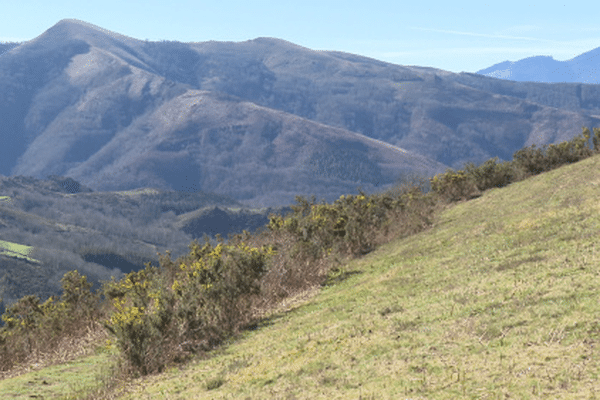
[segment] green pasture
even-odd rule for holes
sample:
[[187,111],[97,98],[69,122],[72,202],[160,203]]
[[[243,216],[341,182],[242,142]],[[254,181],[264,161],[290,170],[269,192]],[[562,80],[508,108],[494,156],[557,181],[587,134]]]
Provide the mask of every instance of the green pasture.
[[95,354],[72,361],[39,369],[8,379],[0,380],[0,398],[9,400],[22,400],[36,398],[40,399],[73,400],[80,399],[100,388],[105,387],[110,378],[112,369],[115,364],[116,351],[113,347],[98,348]]

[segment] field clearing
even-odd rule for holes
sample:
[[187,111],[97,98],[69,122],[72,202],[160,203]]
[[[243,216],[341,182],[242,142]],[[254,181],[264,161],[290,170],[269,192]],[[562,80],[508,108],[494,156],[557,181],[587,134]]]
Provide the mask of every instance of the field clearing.
[[15,257],[25,259],[31,262],[38,263],[41,261],[31,258],[30,255],[34,249],[32,246],[28,246],[16,243],[5,241],[0,240],[0,255],[11,257]]

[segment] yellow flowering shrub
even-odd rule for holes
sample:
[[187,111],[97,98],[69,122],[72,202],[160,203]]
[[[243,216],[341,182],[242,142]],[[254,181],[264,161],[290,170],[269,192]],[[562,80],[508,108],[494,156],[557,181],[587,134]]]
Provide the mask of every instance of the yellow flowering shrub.
[[272,231],[284,231],[293,235],[297,239],[296,253],[310,254],[316,258],[331,254],[333,250],[344,253],[357,254],[367,251],[372,248],[374,235],[377,229],[386,222],[390,211],[404,208],[405,199],[382,195],[374,195],[368,196],[362,192],[357,195],[343,195],[332,204],[316,204],[314,197],[309,201],[301,197],[296,197],[297,205],[292,206],[294,213],[285,217],[277,215],[271,215],[268,227]]
[[266,269],[267,259],[276,252],[269,245],[256,249],[240,239],[227,245],[220,243],[214,246],[207,242],[203,246],[194,241],[190,246],[189,254],[173,262],[168,255],[160,262],[165,266],[160,269],[147,265],[145,270],[130,273],[119,282],[113,281],[105,285],[104,293],[113,299],[113,310],[105,325],[116,337],[118,345],[134,371],[138,373],[145,374],[160,370],[181,351],[177,343],[185,343],[193,351],[199,347],[190,347],[190,343],[215,343],[223,338],[244,318],[246,297],[258,293],[260,277]]
[[7,308],[1,317],[4,325],[0,330],[0,370],[9,368],[16,363],[23,361],[33,352],[43,352],[50,351],[67,337],[76,335],[93,322],[99,313],[99,295],[90,291],[92,285],[88,282],[86,277],[81,275],[76,271],[70,271],[65,274],[61,281],[63,291],[60,298],[52,296],[42,303],[37,296],[25,296]]

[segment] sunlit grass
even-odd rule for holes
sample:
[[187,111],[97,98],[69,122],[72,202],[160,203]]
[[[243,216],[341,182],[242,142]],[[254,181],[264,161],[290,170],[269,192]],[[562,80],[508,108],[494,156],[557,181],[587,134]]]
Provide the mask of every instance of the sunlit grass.
[[96,354],[63,364],[55,365],[7,379],[0,380],[0,398],[17,400],[34,398],[53,399],[80,399],[95,391],[100,391],[109,384],[111,377],[117,351],[113,348],[107,348],[102,350],[98,350]]
[[30,256],[34,249],[34,247],[11,242],[5,241],[0,240],[0,255],[12,257],[22,258],[35,263],[39,263],[39,261],[30,257]]

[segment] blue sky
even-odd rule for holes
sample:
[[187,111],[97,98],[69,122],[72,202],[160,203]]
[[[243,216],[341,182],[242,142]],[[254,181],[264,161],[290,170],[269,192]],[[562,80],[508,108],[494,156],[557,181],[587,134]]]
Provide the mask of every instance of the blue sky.
[[547,55],[559,60],[566,60],[600,46],[600,2],[562,2],[500,1],[459,2],[436,1],[320,0],[223,0],[217,1],[145,0],[77,0],[0,0],[0,41],[19,41],[32,39],[65,17],[79,19],[137,39],[191,41],[242,41],[260,37],[277,37],[316,50],[338,50],[367,56],[397,64],[428,66],[455,72],[473,72],[506,60],[516,61],[532,55]]

